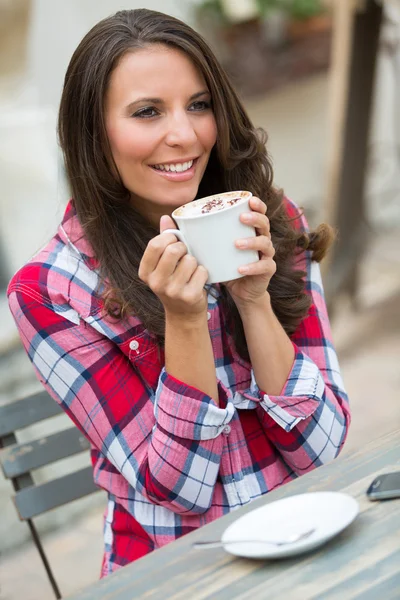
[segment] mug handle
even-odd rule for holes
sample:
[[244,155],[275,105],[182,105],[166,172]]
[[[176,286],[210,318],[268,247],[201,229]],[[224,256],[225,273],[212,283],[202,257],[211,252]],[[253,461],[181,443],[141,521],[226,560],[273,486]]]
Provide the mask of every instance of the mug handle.
[[178,239],[186,245],[188,252],[188,254],[192,254],[190,250],[189,246],[182,232],[178,229],[168,229],[163,231],[163,235],[165,233],[171,233],[175,235]]

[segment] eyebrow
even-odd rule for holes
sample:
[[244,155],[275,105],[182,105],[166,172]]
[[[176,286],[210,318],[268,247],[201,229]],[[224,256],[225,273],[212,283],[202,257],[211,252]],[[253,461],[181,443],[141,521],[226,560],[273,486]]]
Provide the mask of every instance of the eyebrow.
[[[146,103],[153,104],[162,104],[165,102],[161,98],[157,98],[143,97],[130,103],[127,107],[127,110],[130,111],[134,109],[138,104]],[[210,95],[209,90],[203,90],[192,95],[188,100],[191,101],[205,95]]]

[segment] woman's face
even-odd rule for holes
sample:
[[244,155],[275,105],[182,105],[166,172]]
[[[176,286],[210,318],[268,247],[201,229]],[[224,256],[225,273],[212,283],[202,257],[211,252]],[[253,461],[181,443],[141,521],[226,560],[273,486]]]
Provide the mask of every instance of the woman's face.
[[160,45],[154,45],[147,48],[125,54],[111,75],[109,86],[106,97],[106,128],[114,160],[125,187],[131,192],[133,206],[156,226],[161,215],[170,214],[177,207],[194,199],[209,159],[210,153],[216,141],[217,130],[209,91],[202,75],[183,52]]

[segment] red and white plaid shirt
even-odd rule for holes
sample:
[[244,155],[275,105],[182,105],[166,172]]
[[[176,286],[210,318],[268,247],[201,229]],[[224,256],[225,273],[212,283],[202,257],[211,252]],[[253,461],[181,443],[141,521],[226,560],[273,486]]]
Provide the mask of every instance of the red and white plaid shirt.
[[[307,272],[307,290],[312,298],[312,307],[292,337],[296,359],[280,396],[265,395],[257,387],[250,364],[240,358],[233,345],[228,318],[221,309],[218,297],[208,296],[209,328],[214,353],[220,400],[219,408],[210,397],[174,378],[165,371],[163,353],[138,319],[113,320],[104,315],[96,261],[70,201],[57,235],[13,277],[8,290],[10,306],[25,348],[42,383],[91,443],[95,483],[109,493],[104,532],[105,548],[102,576],[245,504],[294,478],[334,459],[342,448],[349,424],[349,407],[332,341],[318,265],[310,260],[309,253],[303,251],[297,266]],[[298,228],[307,228],[306,222],[292,203],[286,200],[288,213],[295,217]]]

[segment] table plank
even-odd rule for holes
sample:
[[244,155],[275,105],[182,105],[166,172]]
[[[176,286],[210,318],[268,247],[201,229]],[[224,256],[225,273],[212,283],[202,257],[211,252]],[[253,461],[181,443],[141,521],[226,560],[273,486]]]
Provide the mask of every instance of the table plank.
[[[400,431],[396,431],[370,443],[353,454],[341,457],[335,461],[283,486],[248,505],[215,521],[122,569],[75,596],[73,600],[129,600],[133,598],[183,600],[191,599],[246,600],[262,599],[277,600],[287,597],[291,600],[303,600],[325,598],[333,600],[374,598],[378,597],[395,598],[395,591],[400,589],[400,500],[381,502],[370,502],[364,494],[371,481],[378,474],[400,469]],[[348,529],[317,551],[298,557],[277,561],[261,561],[236,558],[219,549],[196,551],[191,548],[192,541],[218,538],[229,524],[250,510],[282,498],[309,491],[343,491],[355,497],[360,505],[360,515]]]

